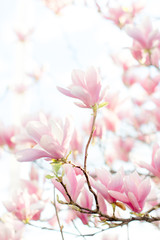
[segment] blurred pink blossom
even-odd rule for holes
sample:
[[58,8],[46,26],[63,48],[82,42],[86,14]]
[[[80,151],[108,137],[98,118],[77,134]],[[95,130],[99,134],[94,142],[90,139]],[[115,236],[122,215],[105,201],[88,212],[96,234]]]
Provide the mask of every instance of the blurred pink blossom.
[[69,5],[74,1],[72,0],[42,0],[47,7],[54,11],[55,14],[59,14],[63,8],[67,6],[68,5]]
[[2,221],[0,223],[0,239],[3,240],[20,240],[22,239],[22,235],[24,228],[24,224],[21,222],[11,214],[8,214],[3,217],[2,216]]
[[63,125],[61,122],[55,121],[57,122],[49,120],[51,121],[46,122],[46,124],[39,121],[32,121],[28,123],[26,129],[27,129],[27,133],[32,137],[37,144],[34,148],[25,149],[17,152],[17,160],[20,161],[32,161],[36,160],[40,158],[45,158],[45,160],[49,160],[56,159],[56,160],[65,158],[67,153],[68,153],[71,139],[73,131],[73,127],[70,119],[68,117]]
[[39,220],[40,216],[41,213],[44,208],[44,202],[39,200],[37,196],[34,194],[29,194],[28,190],[26,188],[24,189],[19,189],[13,193],[12,199],[9,200],[4,202],[4,205],[8,211],[14,214],[19,220],[29,222],[27,221],[34,220]]
[[155,144],[153,148],[152,156],[152,160],[151,164],[149,164],[145,162],[141,162],[140,161],[139,166],[147,169],[148,170],[154,175],[160,178],[160,146],[157,144]]
[[114,22],[119,28],[123,28],[126,24],[131,23],[136,14],[140,12],[144,7],[144,3],[143,5],[142,1],[136,1],[138,2],[133,2],[132,5],[131,5],[127,7],[118,5],[119,6],[113,7],[108,6],[108,13],[104,15],[105,18],[110,20]]
[[159,66],[160,52],[160,32],[156,29],[155,31],[149,18],[145,18],[141,24],[141,25],[136,26],[132,25],[128,25],[126,28],[126,31],[129,36],[133,38],[133,45],[131,50],[133,55],[135,59],[142,63],[142,64]]

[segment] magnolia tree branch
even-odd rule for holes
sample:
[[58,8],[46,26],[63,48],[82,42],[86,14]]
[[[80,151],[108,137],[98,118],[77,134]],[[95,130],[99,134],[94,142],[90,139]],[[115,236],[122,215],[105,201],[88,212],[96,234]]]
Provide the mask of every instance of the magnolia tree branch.
[[84,169],[80,166],[74,164],[70,162],[69,162],[72,166],[79,169],[83,172],[84,176],[85,176],[89,191],[93,194],[96,204],[96,208],[98,212],[99,211],[99,207],[97,195],[96,194],[92,188],[90,183],[88,173],[84,170],[86,169]]
[[[160,204],[158,204],[147,211],[143,213],[131,213],[135,215],[128,218],[126,218],[116,217],[115,215],[111,216],[104,214],[99,210],[99,205],[97,209],[93,210],[94,209],[89,209],[81,206],[72,200],[72,199],[66,187],[62,181],[60,181],[61,184],[65,190],[66,193],[70,201],[68,202],[64,202],[60,200],[59,199],[59,203],[66,205],[67,205],[73,209],[74,210],[78,212],[95,216],[105,219],[102,222],[107,225],[110,228],[121,226],[128,224],[131,222],[136,221],[144,221],[150,223],[157,222],[155,221],[160,221],[160,217],[158,217],[150,216],[149,213],[159,208],[160,208]],[[85,172],[84,169],[83,171]],[[80,168],[81,170],[81,167]]]
[[55,193],[55,186],[53,192],[54,190],[54,200],[53,204],[55,208],[56,215],[58,224],[59,226],[62,239],[63,240],[64,240],[63,231],[62,232],[63,227],[60,223],[60,221],[57,208],[56,204]]
[[95,124],[97,113],[97,107],[96,105],[95,110],[93,106],[93,117],[91,130],[89,138],[85,149],[85,153],[84,166],[84,170],[86,171],[87,164],[88,150],[91,140],[92,139],[95,128]]

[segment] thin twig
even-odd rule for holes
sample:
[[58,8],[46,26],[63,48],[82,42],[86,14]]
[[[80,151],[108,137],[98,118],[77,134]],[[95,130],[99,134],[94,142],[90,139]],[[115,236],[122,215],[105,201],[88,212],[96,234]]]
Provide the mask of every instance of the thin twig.
[[62,232],[63,226],[61,226],[59,218],[57,209],[56,205],[55,194],[55,186],[54,189],[54,205],[57,219],[60,230],[62,238],[62,240],[64,240],[63,231]]
[[82,238],[86,240],[85,236],[80,232],[76,225],[74,221],[72,220],[73,225],[78,232]]
[[93,118],[91,132],[86,146],[85,151],[84,167],[85,172],[86,170],[87,162],[88,152],[88,148],[92,138],[95,128],[95,122],[97,114],[97,108],[95,111],[93,108]]

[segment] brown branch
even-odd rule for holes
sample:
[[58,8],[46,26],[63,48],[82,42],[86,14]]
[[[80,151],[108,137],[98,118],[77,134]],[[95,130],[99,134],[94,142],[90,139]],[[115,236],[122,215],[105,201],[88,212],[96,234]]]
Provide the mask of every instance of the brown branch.
[[57,220],[59,227],[62,239],[63,240],[64,240],[64,237],[62,229],[63,229],[63,226],[61,226],[59,218],[57,209],[56,205],[55,194],[55,186],[54,188],[54,201],[53,206],[54,204],[56,214]]
[[87,164],[88,150],[92,137],[95,129],[95,122],[97,114],[97,107],[96,105],[94,110],[94,106],[93,109],[93,118],[91,132],[86,146],[85,151],[84,166],[84,170],[86,171]]
[[96,204],[96,208],[98,212],[99,211],[99,207],[97,195],[96,194],[92,188],[90,183],[88,174],[85,169],[84,170],[81,166],[73,164],[72,162],[67,162],[73,166],[73,167],[78,168],[84,173],[87,183],[89,190],[93,195],[95,199]]

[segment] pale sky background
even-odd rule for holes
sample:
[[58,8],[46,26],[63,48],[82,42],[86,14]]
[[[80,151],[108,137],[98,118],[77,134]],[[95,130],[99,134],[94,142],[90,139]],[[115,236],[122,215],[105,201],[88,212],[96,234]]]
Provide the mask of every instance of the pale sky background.
[[[5,122],[6,124],[18,123],[23,114],[41,111],[50,112],[54,115],[63,117],[70,113],[77,122],[81,116],[89,119],[90,114],[88,110],[84,113],[83,109],[78,108],[74,105],[72,100],[62,95],[57,91],[56,86],[67,86],[71,81],[70,76],[73,69],[77,68],[85,70],[90,65],[100,66],[103,74],[108,78],[108,82],[115,84],[115,88],[119,89],[119,85],[115,81],[119,76],[120,72],[108,58],[108,54],[114,51],[119,51],[124,47],[131,45],[131,39],[128,37],[109,21],[104,20],[93,8],[84,8],[81,0],[77,1],[77,5],[68,7],[62,11],[61,16],[55,16],[52,11],[45,7],[40,0],[0,0],[0,111],[0,121]],[[40,82],[31,87],[23,96],[15,96],[12,90],[15,83],[20,83],[24,74],[20,71],[23,65],[26,72],[31,72],[34,66],[43,64],[47,68]],[[151,225],[132,223],[129,229],[130,240],[139,240],[143,238],[146,240],[153,239],[159,239],[160,233]],[[4,200],[6,196],[6,190],[11,184],[10,174],[15,174],[12,172],[13,162],[10,158],[10,163],[6,162],[7,154],[2,155],[5,159],[1,159],[0,180],[2,188],[2,199]],[[38,236],[38,240],[47,239],[53,239],[57,240],[61,239],[61,234],[32,228],[27,228],[24,240],[33,240]],[[160,29],[160,2],[157,0],[147,0],[147,7],[141,16],[151,16],[156,26]],[[14,30],[23,26],[27,28],[35,29],[25,49],[18,43]],[[127,240],[126,226],[121,229],[110,230],[121,234],[120,240]],[[89,230],[83,227],[78,228],[84,233],[94,232],[92,229]],[[69,235],[65,235],[65,240],[77,239]],[[100,234],[91,238],[93,240],[100,239]],[[25,77],[27,82],[30,83],[30,79]],[[77,226],[81,225],[79,220]],[[65,231],[72,231],[66,228]],[[10,90],[6,91],[9,86]],[[121,1],[125,3],[129,1]],[[153,229],[155,235],[153,236]]]

